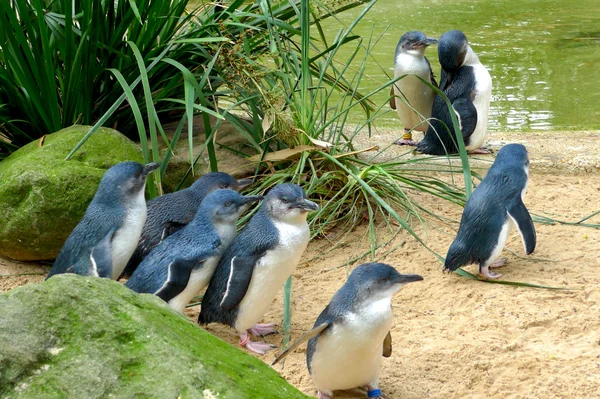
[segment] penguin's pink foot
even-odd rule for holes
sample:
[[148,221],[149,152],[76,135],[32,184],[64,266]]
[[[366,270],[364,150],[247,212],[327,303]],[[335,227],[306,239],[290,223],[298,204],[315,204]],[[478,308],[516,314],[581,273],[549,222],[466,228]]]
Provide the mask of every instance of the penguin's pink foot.
[[409,146],[416,146],[417,144],[414,140],[410,139],[407,139],[401,138],[392,143],[394,144],[402,146],[404,145]]
[[318,391],[318,393],[317,398],[320,399],[331,399],[331,396],[321,391]]
[[385,399],[381,392],[381,390],[376,386],[372,385],[368,385],[367,387],[368,391],[367,392],[368,398],[373,399]]
[[248,330],[250,333],[256,336],[265,336],[271,334],[276,334],[279,332],[273,327],[276,327],[276,324],[270,323],[268,324],[257,324]]
[[507,262],[507,258],[505,256],[504,258],[500,258],[491,263],[488,267],[491,268],[500,268],[506,266]]
[[489,279],[496,279],[502,276],[499,274],[489,270],[489,266],[485,266],[487,267],[482,267],[480,273],[484,278]]
[[253,352],[258,354],[263,355],[268,351],[276,348],[276,346],[263,342],[255,342],[251,341],[247,332],[243,332],[245,333],[240,334],[240,343],[239,341],[240,346],[244,347],[249,350]]
[[475,154],[492,154],[493,152],[491,149],[483,148],[484,147],[468,151],[468,154],[474,155]]

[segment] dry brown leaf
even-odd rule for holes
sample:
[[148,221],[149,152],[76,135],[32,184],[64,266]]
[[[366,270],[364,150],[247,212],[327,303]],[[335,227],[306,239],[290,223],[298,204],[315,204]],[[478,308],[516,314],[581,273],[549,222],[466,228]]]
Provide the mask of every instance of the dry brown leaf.
[[[272,162],[286,160],[294,157],[305,151],[311,151],[319,149],[312,146],[305,145],[301,145],[293,148],[284,149],[266,154],[262,162]],[[253,162],[261,162],[261,154],[256,155],[249,158],[249,160]]]

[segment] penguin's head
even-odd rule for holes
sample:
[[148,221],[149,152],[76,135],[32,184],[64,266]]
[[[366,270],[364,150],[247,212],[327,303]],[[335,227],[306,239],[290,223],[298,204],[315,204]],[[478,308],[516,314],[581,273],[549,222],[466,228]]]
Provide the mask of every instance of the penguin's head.
[[368,263],[359,266],[351,273],[346,284],[353,287],[356,290],[357,298],[363,299],[375,300],[391,298],[404,284],[424,280],[420,275],[412,274],[401,274],[391,266],[383,263]]
[[501,165],[507,165],[516,166],[516,165],[524,167],[528,174],[529,164],[528,154],[525,146],[521,144],[516,143],[512,143],[504,146],[499,151],[496,158],[494,164]]
[[266,196],[263,205],[270,216],[276,219],[283,220],[294,220],[298,218],[305,220],[308,212],[318,210],[319,206],[315,203],[307,199],[303,189],[298,185],[290,183],[284,183],[276,186],[269,191]]
[[409,31],[402,35],[397,46],[396,53],[400,52],[417,51],[423,53],[427,46],[437,43],[437,40],[433,38],[428,38],[423,32],[417,31]]
[[158,168],[160,165],[154,162],[144,165],[137,162],[123,162],[114,166],[107,170],[102,179],[97,194],[108,201],[113,202],[121,203],[134,198],[141,192],[143,192],[148,174]]
[[253,179],[245,179],[237,180],[227,173],[221,172],[212,172],[204,175],[195,181],[192,185],[193,189],[201,190],[205,193],[207,193],[217,189],[231,189],[239,192],[239,191],[253,183]]
[[438,56],[440,64],[445,71],[449,72],[455,72],[464,64],[469,48],[469,44],[467,38],[463,32],[458,30],[453,30],[444,33],[440,38],[438,44]]
[[228,189],[217,189],[208,194],[203,200],[196,215],[196,218],[211,220],[214,224],[235,224],[242,213],[248,208],[249,204],[262,200],[263,196],[243,196],[234,190]]

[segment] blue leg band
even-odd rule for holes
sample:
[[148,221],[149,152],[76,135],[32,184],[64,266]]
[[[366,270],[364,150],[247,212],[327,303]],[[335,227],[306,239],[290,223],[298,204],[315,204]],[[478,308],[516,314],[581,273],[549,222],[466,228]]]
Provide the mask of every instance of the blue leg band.
[[372,389],[367,392],[368,396],[368,398],[376,398],[381,396],[381,390],[379,389]]

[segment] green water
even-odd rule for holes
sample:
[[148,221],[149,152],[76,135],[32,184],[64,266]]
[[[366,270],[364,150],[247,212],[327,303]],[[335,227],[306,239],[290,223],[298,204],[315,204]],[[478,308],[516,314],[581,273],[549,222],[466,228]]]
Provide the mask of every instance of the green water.
[[[422,30],[429,36],[438,38],[444,32],[453,29],[460,29],[466,34],[472,47],[493,77],[493,93],[488,129],[494,131],[585,129],[600,129],[600,0],[553,0],[547,1],[525,0],[498,0],[494,1],[474,0],[379,0],[354,31],[367,38],[373,29],[375,37],[382,36],[374,47],[368,70],[371,78],[360,86],[362,90],[374,89],[387,79],[386,75],[393,76],[393,57],[398,40],[403,33],[410,30]],[[395,113],[390,112],[378,119],[377,125],[387,127],[401,127]],[[438,78],[439,66],[436,47],[432,46],[426,53]],[[361,7],[341,15],[342,22],[349,24],[360,11]],[[380,104],[386,101],[387,93],[382,93],[373,100]],[[334,23],[328,22],[332,34],[339,27]]]

